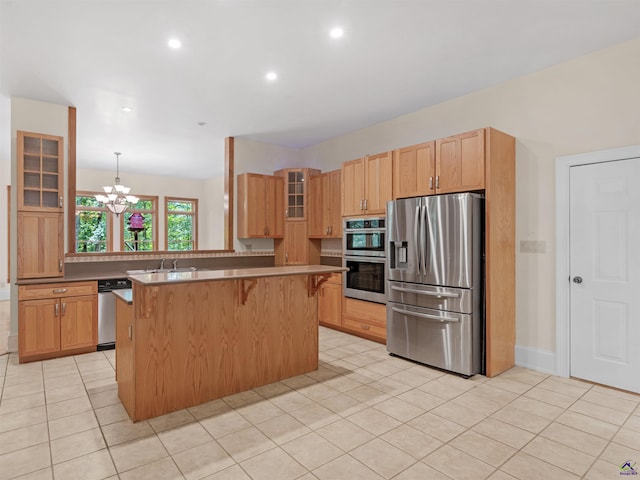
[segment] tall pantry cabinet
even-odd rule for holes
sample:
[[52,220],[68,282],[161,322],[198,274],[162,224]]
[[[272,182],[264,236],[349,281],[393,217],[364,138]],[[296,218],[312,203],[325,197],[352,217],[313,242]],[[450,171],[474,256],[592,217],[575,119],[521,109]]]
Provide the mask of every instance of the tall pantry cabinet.
[[17,247],[17,279],[59,277],[64,275],[64,215],[63,206],[64,164],[63,137],[18,131],[17,136],[17,165],[18,175],[17,204],[18,208],[17,223],[18,242]]

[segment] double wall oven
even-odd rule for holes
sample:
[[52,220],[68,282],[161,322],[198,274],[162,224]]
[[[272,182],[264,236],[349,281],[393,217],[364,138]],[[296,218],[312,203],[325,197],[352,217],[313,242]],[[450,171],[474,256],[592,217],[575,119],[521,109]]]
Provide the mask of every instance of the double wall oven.
[[367,218],[365,219],[345,219],[343,231],[343,266],[349,269],[345,274],[345,280],[343,284],[343,296],[380,303],[386,303],[385,290],[387,261],[386,250],[386,227],[384,218]]

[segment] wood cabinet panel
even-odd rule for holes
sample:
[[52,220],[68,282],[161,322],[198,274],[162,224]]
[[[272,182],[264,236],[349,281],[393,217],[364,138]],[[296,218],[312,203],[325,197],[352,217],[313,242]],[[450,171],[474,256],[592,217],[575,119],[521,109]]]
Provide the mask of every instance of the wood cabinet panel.
[[18,239],[17,252],[17,279],[58,277],[63,276],[64,264],[64,231],[64,219],[62,213],[49,213],[30,211],[19,211],[17,221],[17,235]]
[[97,302],[95,296],[91,295],[90,296],[68,297],[60,299],[60,346],[61,350],[66,350],[87,347],[91,347],[97,345]]
[[430,195],[435,192],[435,142],[428,142],[395,150],[393,154],[393,199]]
[[44,299],[40,300],[35,300],[19,302],[19,330],[18,334],[19,348],[19,353],[21,357],[54,353],[60,351],[60,308],[58,299]]
[[393,188],[392,175],[392,152],[386,152],[343,163],[342,168],[342,215],[347,216],[377,214],[384,214],[386,210],[386,202],[392,199]]
[[[136,421],[164,414],[286,378],[316,370],[318,365],[317,297],[307,295],[308,275],[260,278],[245,281],[237,280],[204,282],[151,286],[133,285],[134,311],[134,330],[135,406],[132,419]],[[244,305],[241,301],[241,291],[250,287]]]
[[336,170],[311,177],[309,192],[310,192],[310,198],[309,203],[310,207],[309,234],[309,238],[342,238],[341,194],[341,170]]
[[346,216],[362,214],[363,208],[363,201],[365,193],[364,188],[364,163],[362,159],[358,159],[343,163],[342,168],[342,215]]
[[392,152],[387,152],[368,156],[364,158],[365,185],[364,208],[364,214],[386,214],[386,202],[392,199]]
[[343,299],[342,292],[342,274],[334,274],[320,287],[318,294],[318,320],[321,325],[332,327],[338,327],[342,325],[342,303]]
[[345,298],[343,304],[342,327],[348,331],[377,341],[386,342],[386,305],[349,298]]
[[284,179],[280,177],[250,173],[244,173],[237,176],[238,196],[238,238],[280,238],[284,236]]
[[325,223],[325,219],[323,209],[323,194],[325,186],[325,182],[326,174],[316,175],[310,176],[308,186],[308,195],[309,203],[308,207],[309,215],[309,220],[308,224],[309,228],[309,237],[316,238],[324,236],[326,232]]
[[133,307],[129,304],[120,298],[116,296],[116,342],[117,346],[116,353],[116,378],[118,385],[118,395],[129,416],[133,418],[135,411],[135,375],[134,360],[133,337],[134,333],[133,324]]
[[485,185],[484,179],[485,169],[485,129],[478,130],[442,139],[436,140],[436,193],[451,193],[478,190],[484,189]]
[[54,284],[24,285],[18,286],[19,362],[52,358],[65,355],[95,351],[97,342],[97,282],[62,282]]

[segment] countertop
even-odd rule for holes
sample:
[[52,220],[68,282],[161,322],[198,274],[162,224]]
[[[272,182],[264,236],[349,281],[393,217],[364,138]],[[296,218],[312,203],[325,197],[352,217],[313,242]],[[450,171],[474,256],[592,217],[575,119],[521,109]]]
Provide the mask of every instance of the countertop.
[[112,292],[117,298],[122,300],[126,302],[126,303],[130,305],[133,303],[132,300],[132,289],[121,289],[119,290],[113,290]]
[[348,270],[344,267],[320,265],[300,265],[296,266],[285,266],[242,269],[208,270],[180,272],[145,273],[141,274],[129,275],[129,279],[136,283],[144,285],[155,285],[177,283],[228,280],[295,275],[324,274],[342,272]]

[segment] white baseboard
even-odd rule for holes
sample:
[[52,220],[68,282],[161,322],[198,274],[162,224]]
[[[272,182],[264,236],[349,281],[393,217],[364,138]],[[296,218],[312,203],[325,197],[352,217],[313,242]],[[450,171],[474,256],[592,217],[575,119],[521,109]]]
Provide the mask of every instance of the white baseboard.
[[556,356],[555,352],[523,346],[515,345],[515,361],[516,365],[522,367],[554,375],[556,374]]

